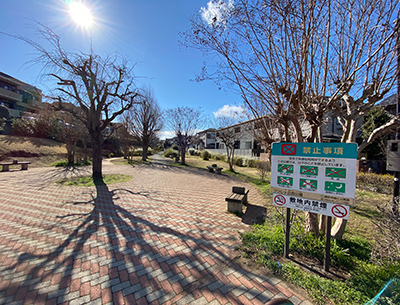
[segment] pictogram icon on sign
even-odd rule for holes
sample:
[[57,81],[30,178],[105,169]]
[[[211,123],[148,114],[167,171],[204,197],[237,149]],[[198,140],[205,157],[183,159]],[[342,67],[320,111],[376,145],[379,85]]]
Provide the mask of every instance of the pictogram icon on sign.
[[278,172],[287,173],[287,174],[289,173],[293,173],[294,171],[294,165],[288,164],[278,164]]
[[275,205],[276,204],[280,206],[283,206],[286,202],[286,200],[284,196],[280,195],[276,195],[274,198]]
[[300,179],[300,187],[301,189],[316,190],[317,188],[318,180],[304,179]]
[[296,144],[284,144],[282,145],[282,149],[281,151],[282,155],[295,155],[296,153]]
[[327,167],[326,170],[326,174],[325,172],[326,177],[339,178],[346,178],[346,169],[344,168],[331,168]]
[[331,208],[333,209],[331,209],[334,216],[340,218],[344,218],[347,214],[348,213],[347,208],[341,205],[336,205]]
[[293,186],[293,178],[291,177],[278,176],[278,182],[277,180],[278,185],[287,186]]
[[305,175],[314,176],[318,176],[318,167],[314,166],[302,166],[304,165],[300,166],[300,174]]
[[338,182],[334,182],[326,181],[325,184],[325,191],[328,191],[340,193],[345,193],[346,186],[345,183]]

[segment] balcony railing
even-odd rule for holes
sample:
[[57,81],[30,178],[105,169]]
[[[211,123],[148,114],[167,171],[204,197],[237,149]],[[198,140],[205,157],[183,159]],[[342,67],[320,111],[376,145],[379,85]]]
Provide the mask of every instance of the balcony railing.
[[12,109],[8,108],[9,112],[11,117],[14,118],[20,117],[20,111],[15,109]]
[[13,100],[13,101],[22,102],[22,95],[14,92],[12,91],[7,90],[3,88],[0,88],[0,97],[2,97]]

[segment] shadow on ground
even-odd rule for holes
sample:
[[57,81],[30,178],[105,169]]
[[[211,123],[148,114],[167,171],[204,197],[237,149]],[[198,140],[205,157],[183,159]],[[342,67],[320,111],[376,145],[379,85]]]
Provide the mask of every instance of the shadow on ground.
[[[38,250],[31,253],[23,253],[6,269],[1,270],[5,274],[24,269],[23,280],[17,283],[11,283],[7,288],[0,291],[4,301],[23,299],[25,303],[62,303],[70,300],[72,294],[83,289],[101,289],[101,298],[115,304],[134,303],[139,301],[150,302],[157,299],[161,303],[168,300],[177,300],[189,294],[193,295],[205,288],[209,289],[211,283],[218,283],[220,271],[228,265],[235,266],[231,258],[213,245],[208,239],[208,232],[194,234],[177,231],[172,227],[160,226],[138,216],[116,203],[120,195],[127,192],[138,198],[147,199],[151,197],[150,193],[136,193],[126,189],[111,189],[100,179],[96,184],[96,192],[89,201],[68,203],[77,206],[93,206],[89,213],[73,213],[57,217],[60,223],[73,225],[74,229],[69,234],[67,238],[50,250]],[[151,239],[153,235],[165,234],[180,241],[185,251],[168,251],[165,246]],[[211,268],[202,255],[206,252],[212,254],[212,258],[219,263],[217,268]],[[248,205],[248,215],[243,216],[243,222],[251,221],[255,206]],[[178,262],[183,262],[191,268],[189,274],[183,273]],[[67,175],[71,172],[59,171],[46,179],[52,179],[58,175]],[[224,297],[222,290],[216,289],[213,293]],[[243,291],[251,295],[252,291],[240,286]],[[88,299],[77,299],[81,302],[91,301]],[[86,271],[83,276],[76,273]],[[226,288],[235,286],[231,282]],[[242,269],[236,265],[238,272]],[[176,246],[171,245],[171,250]]]

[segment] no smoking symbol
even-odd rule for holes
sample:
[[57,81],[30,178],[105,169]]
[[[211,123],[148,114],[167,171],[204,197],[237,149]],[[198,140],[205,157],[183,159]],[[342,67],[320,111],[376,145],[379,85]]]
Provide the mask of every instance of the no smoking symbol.
[[286,200],[284,196],[280,195],[276,195],[274,198],[274,201],[277,205],[282,206],[286,203]]
[[341,205],[336,205],[332,207],[332,212],[334,216],[339,218],[343,218],[347,215],[348,211],[347,211],[346,207],[345,207]]

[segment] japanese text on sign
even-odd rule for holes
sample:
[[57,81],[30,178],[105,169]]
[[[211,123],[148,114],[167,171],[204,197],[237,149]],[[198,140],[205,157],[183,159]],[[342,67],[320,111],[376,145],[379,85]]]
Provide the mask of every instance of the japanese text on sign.
[[309,199],[279,194],[273,194],[273,204],[282,207],[300,210],[324,215],[349,220],[349,207],[345,205]]

